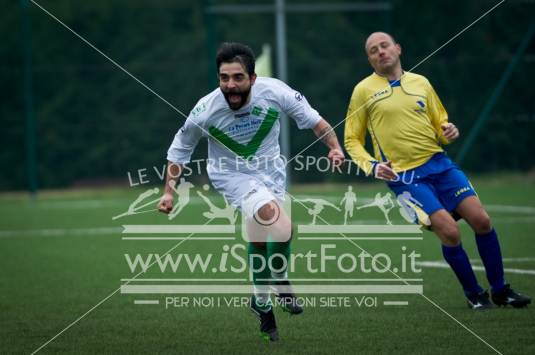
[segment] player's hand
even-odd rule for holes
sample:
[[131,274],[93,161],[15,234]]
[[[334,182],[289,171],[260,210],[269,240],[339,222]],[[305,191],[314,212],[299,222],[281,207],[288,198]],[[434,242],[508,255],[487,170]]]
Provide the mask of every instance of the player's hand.
[[447,141],[452,141],[456,140],[459,136],[459,131],[457,127],[452,123],[442,124],[441,126],[443,130],[444,137],[449,140]]
[[392,166],[390,161],[382,163],[378,163],[375,168],[375,178],[387,181],[391,181],[395,180],[399,178],[398,174],[392,169]]
[[169,193],[165,193],[160,200],[160,201],[158,205],[158,209],[159,211],[167,214],[171,212],[173,208],[173,195]]
[[336,167],[340,166],[344,161],[345,159],[344,153],[339,149],[331,149],[328,154],[328,158],[333,164]]

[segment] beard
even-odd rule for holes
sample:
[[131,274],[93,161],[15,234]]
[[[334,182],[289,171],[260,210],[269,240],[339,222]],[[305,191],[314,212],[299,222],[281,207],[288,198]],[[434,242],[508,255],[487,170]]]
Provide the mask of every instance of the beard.
[[[248,98],[251,90],[251,86],[249,88],[243,91],[235,90],[231,90],[226,92],[222,90],[224,96],[229,106],[232,110],[238,110],[244,106],[247,101]],[[240,97],[239,101],[235,101],[237,97]]]

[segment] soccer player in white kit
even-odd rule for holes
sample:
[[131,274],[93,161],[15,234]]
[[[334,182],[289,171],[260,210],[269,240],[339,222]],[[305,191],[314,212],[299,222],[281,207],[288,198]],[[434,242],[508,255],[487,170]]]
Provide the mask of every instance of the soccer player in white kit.
[[167,155],[168,165],[165,192],[159,204],[159,210],[168,214],[173,208],[173,187],[181,174],[184,164],[188,163],[199,140],[203,137],[208,138],[208,159],[207,170],[211,183],[232,205],[240,209],[246,220],[250,269],[253,273],[254,293],[251,299],[251,310],[259,316],[261,334],[266,340],[278,341],[278,333],[270,299],[270,287],[274,290],[285,310],[293,314],[300,314],[303,310],[297,303],[287,278],[286,269],[289,259],[292,230],[291,222],[281,206],[285,191],[285,161],[280,154],[279,138],[281,117],[290,116],[300,129],[311,129],[329,149],[328,157],[336,167],[344,161],[344,155],[332,127],[310,106],[305,97],[281,81],[273,78],[257,77],[254,70],[255,58],[250,47],[237,43],[223,43],[218,51],[216,59],[220,87],[200,99],[174,138]]

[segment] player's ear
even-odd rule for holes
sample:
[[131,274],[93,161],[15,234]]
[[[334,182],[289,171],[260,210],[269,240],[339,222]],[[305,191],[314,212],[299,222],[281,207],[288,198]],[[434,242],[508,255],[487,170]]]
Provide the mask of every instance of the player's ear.
[[402,51],[401,45],[398,43],[396,43],[396,47],[398,51],[398,55],[401,55]]
[[251,86],[252,85],[254,84],[257,77],[256,73],[254,73],[250,75]]
[[368,61],[370,65],[374,70],[375,71],[376,71],[376,67],[370,56],[368,56]]

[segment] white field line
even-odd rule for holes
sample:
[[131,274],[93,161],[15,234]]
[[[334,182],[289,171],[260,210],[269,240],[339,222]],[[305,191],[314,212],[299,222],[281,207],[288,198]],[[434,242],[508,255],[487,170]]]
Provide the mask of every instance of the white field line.
[[[293,278],[292,276],[291,281],[294,282],[423,282],[423,279],[417,278],[412,279],[408,278],[391,279],[385,278],[376,279],[372,278]],[[266,281],[270,282],[273,281],[277,281],[277,279],[266,279],[258,278],[257,281]]]
[[517,258],[502,258],[503,262],[528,262],[535,261],[535,257],[521,257]]
[[[57,201],[38,201],[34,204],[37,208],[48,209],[95,209],[109,207],[124,207],[125,211],[133,200],[122,198],[120,199],[90,199],[66,201],[67,200]],[[535,216],[535,206],[510,205],[492,204],[485,204],[485,209],[490,212],[507,213],[513,213],[526,214]],[[319,195],[313,194],[314,198],[320,198],[332,203],[339,203],[343,197],[342,191],[340,196],[326,195]],[[188,204],[195,205],[204,205],[205,203],[202,199],[196,196],[191,196]],[[374,198],[368,197],[357,197],[359,204],[367,204],[374,201]],[[303,199],[311,197],[311,194],[298,194],[293,196],[297,199]]]
[[[121,227],[90,227],[86,228],[54,228],[32,229],[22,229],[0,230],[0,239],[16,237],[53,237],[76,236],[95,236],[113,234],[121,234],[124,229]],[[527,216],[523,217],[496,217],[492,218],[493,222],[501,224],[528,224],[535,223],[535,216]],[[386,220],[376,219],[356,219],[354,225],[384,225]],[[310,224],[310,220],[296,221],[295,224],[306,226]],[[394,222],[402,222],[402,220],[391,219]]]
[[531,206],[525,206],[509,205],[491,204],[487,204],[483,206],[485,207],[485,209],[490,212],[506,212],[515,213],[534,214],[535,216],[535,207]]
[[[450,267],[446,262],[442,261],[424,261],[422,262],[416,262],[416,265],[428,268],[438,268],[449,269]],[[508,268],[504,268],[505,273],[519,274],[530,275],[535,275],[535,270],[525,269]],[[484,267],[476,265],[472,267],[474,271],[485,271]]]
[[[42,209],[88,209],[111,208],[123,208],[126,212],[131,202],[136,198],[134,197],[130,199],[126,198],[116,199],[87,199],[79,200],[45,201],[27,202],[26,204],[18,202],[14,202],[17,206],[28,207],[34,207]],[[193,195],[187,205],[205,205],[205,202],[200,198]],[[158,203],[154,203],[154,207],[156,207]]]
[[[535,216],[535,206],[515,205],[488,204],[484,204],[485,209],[490,212],[507,213],[513,213],[526,214]],[[302,199],[310,198],[312,196],[315,198],[323,199],[329,202],[334,203],[339,203],[343,197],[342,193],[339,197],[331,195],[301,194],[293,195],[297,200]],[[357,196],[357,204],[367,204],[374,201],[374,198],[368,197],[361,197]]]
[[[535,261],[535,257],[519,257],[515,258],[502,258],[502,261],[505,262],[513,262],[511,263],[520,262],[531,262]],[[483,262],[479,259],[470,259],[470,262],[473,263],[481,263]]]
[[184,237],[124,237],[120,238],[123,240],[136,241],[151,241],[174,240],[184,240],[186,239],[190,241],[212,241],[219,240],[217,241],[226,240],[236,240],[236,238],[234,237],[216,237],[210,236],[212,237],[194,237],[190,238]]
[[93,228],[66,228],[44,229],[13,230],[0,230],[0,239],[15,237],[46,237],[79,236],[93,236],[115,234],[120,234],[124,228],[121,227],[97,227]]
[[527,216],[509,217],[491,217],[491,221],[502,224],[527,224],[534,223],[535,221],[535,215],[531,216]]
[[141,282],[246,282],[249,280],[246,278],[207,278],[203,279],[197,278],[171,278],[173,279],[165,278],[147,278],[143,279],[133,278],[123,278],[120,282],[129,282],[127,283],[134,282],[136,283]]

